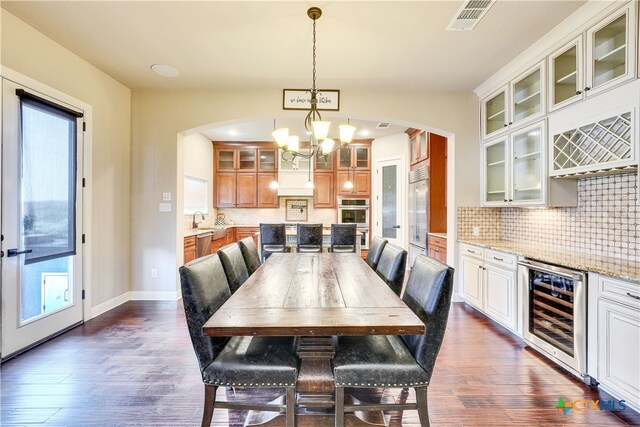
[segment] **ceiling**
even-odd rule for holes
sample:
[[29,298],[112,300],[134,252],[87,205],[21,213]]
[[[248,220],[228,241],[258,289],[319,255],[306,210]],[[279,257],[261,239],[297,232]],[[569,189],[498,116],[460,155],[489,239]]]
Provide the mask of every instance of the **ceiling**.
[[[257,1],[10,1],[2,0],[2,7],[132,89],[257,89],[308,88],[311,83],[311,21],[306,15],[306,9],[314,4],[323,8],[323,15],[317,23],[317,87],[356,90],[383,90],[420,91],[437,90],[470,91],[485,80],[582,5],[583,1],[518,1],[498,0],[473,31],[446,31],[447,26],[461,5],[462,1],[369,2],[365,1]],[[172,79],[160,77],[150,71],[150,66],[156,63],[172,65],[180,71],[180,77]]]

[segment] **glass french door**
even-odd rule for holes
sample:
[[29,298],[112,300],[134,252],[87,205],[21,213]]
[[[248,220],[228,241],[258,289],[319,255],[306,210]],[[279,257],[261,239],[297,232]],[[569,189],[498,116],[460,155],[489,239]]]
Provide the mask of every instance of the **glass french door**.
[[2,179],[1,192],[2,202],[1,221],[2,243],[2,331],[1,354],[3,359],[83,321],[81,260],[82,212],[81,172],[82,146],[82,114],[72,108],[58,104],[38,93],[8,80],[2,79]]
[[407,177],[402,174],[401,162],[400,159],[377,161],[376,168],[376,176],[378,189],[377,204],[377,215],[376,234],[386,239],[393,244],[402,247],[406,247],[406,219],[406,208],[402,202],[406,190],[403,185],[403,178],[406,182]]

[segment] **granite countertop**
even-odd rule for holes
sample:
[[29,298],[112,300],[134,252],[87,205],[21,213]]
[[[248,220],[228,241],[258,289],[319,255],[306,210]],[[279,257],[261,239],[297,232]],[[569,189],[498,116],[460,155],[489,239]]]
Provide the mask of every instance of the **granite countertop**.
[[429,232],[426,234],[433,236],[447,239],[447,234],[445,233],[433,232]]
[[[296,236],[297,234],[297,230],[291,230],[287,229],[285,232],[287,237],[288,236]],[[323,227],[323,236],[330,236],[331,232],[330,228]],[[363,234],[359,231],[357,231],[355,236],[360,236]],[[256,232],[255,235],[258,236],[260,235],[260,232]]]
[[640,284],[640,263],[621,259],[577,252],[560,247],[548,247],[512,241],[498,240],[483,240],[459,239],[460,242],[484,247],[514,254],[579,270],[597,273],[633,282]]

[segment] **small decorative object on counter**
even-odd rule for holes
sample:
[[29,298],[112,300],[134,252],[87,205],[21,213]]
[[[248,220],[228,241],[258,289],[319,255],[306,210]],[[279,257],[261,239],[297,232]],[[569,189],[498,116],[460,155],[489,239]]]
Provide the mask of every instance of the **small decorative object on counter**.
[[223,213],[218,213],[215,221],[215,225],[225,225],[225,214]]

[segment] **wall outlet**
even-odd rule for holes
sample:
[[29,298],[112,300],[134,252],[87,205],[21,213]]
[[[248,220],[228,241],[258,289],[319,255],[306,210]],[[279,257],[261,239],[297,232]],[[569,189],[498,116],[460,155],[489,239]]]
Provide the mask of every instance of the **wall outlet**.
[[474,226],[472,229],[472,235],[476,237],[480,235],[480,228],[478,226]]
[[162,195],[162,201],[168,202],[166,201],[171,201],[172,196],[170,192],[163,192]]
[[152,268],[151,271],[151,277],[153,278],[157,278],[158,274],[157,270],[156,268]]

